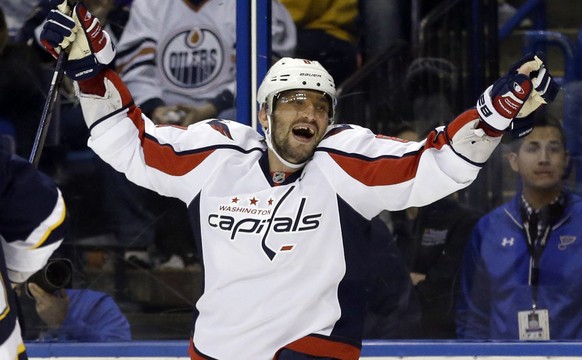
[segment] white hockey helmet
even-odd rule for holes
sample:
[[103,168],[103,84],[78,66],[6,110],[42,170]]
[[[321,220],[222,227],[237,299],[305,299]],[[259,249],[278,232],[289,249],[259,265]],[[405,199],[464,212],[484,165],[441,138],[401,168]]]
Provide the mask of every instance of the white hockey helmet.
[[331,102],[330,107],[329,119],[332,123],[337,102],[335,84],[333,78],[319,62],[310,60],[286,57],[277,61],[268,71],[258,90],[257,96],[257,100],[260,106],[267,103],[267,110],[270,116],[273,109],[273,99],[280,93],[287,90],[304,89],[319,91],[324,93],[329,96]]

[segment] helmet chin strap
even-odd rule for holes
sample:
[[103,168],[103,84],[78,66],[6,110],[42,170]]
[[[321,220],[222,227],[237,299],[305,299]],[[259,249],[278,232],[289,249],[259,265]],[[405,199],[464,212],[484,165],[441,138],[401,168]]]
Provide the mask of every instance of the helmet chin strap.
[[271,114],[267,114],[268,124],[268,128],[264,129],[266,142],[268,149],[270,149],[275,155],[280,162],[287,167],[291,168],[292,169],[299,169],[303,167],[307,161],[297,164],[290,163],[290,162],[286,160],[281,156],[278,153],[275,149],[272,143],[271,136],[272,122],[271,118]]

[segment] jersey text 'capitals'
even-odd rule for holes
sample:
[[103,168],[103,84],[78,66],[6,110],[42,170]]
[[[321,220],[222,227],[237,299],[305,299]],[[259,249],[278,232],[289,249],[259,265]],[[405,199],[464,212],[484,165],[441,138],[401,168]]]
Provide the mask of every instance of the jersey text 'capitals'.
[[[298,208],[293,216],[276,216],[276,213],[270,210],[252,209],[245,211],[238,210],[234,212],[251,215],[247,217],[238,218],[225,213],[211,213],[208,217],[208,226],[230,232],[230,240],[236,240],[237,235],[241,233],[262,234],[266,231],[277,233],[286,233],[299,232],[313,230],[319,227],[320,223],[319,219],[323,213],[304,214],[304,209],[307,198],[302,198]],[[227,212],[232,212],[232,207],[227,207],[221,206],[221,210],[227,210]]]

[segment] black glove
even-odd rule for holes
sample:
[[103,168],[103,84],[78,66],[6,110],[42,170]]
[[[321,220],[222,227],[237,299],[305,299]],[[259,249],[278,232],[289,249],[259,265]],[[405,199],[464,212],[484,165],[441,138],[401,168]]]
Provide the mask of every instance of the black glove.
[[526,136],[532,132],[535,116],[533,113],[523,118],[519,118],[518,120],[512,122],[508,130],[508,131],[513,139],[517,139]]
[[57,0],[57,9],[51,10],[43,27],[40,37],[42,45],[55,57],[64,49],[69,49],[68,61],[65,66],[65,72],[67,76],[74,80],[86,79],[94,76],[106,65],[113,61],[115,54],[114,46],[108,34],[104,31],[98,19],[91,14],[81,2],[74,7],[71,17],[67,15],[69,8],[66,1]]

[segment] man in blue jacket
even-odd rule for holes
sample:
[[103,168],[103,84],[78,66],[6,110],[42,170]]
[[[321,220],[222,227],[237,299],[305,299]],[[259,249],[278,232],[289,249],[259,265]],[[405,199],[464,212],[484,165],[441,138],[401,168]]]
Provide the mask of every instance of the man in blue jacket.
[[35,339],[43,341],[76,341],[87,342],[110,341],[131,341],[130,324],[112,297],[106,293],[87,289],[60,289],[53,293],[46,292],[41,287],[34,283],[28,283],[28,288],[35,301],[35,308],[38,316],[46,326]]
[[457,305],[457,336],[464,339],[553,340],[582,339],[582,283],[578,276],[582,271],[582,228],[579,221],[582,216],[582,198],[568,191],[564,183],[569,156],[566,150],[564,132],[559,122],[548,119],[537,119],[531,134],[512,144],[508,157],[511,169],[519,174],[521,181],[520,189],[512,200],[481,218],[475,228],[465,253],[461,275],[461,293]]

